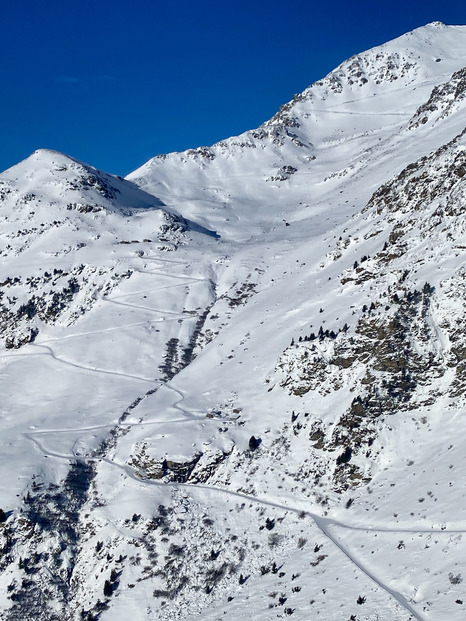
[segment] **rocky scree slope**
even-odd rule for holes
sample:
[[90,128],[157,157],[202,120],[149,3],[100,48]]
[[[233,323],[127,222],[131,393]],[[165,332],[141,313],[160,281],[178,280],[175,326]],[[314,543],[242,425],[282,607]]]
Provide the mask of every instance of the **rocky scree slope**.
[[116,262],[110,263],[106,255],[114,245],[152,244],[159,248],[175,249],[189,225],[180,217],[162,208],[161,201],[120,178],[109,175],[62,154],[41,149],[27,159],[0,176],[0,187],[2,231],[0,252],[3,259],[0,295],[1,312],[0,333],[7,349],[16,348],[35,339],[43,324],[54,324],[59,319],[70,325],[91,308],[99,296],[108,295],[122,279],[130,277],[130,270],[115,271]]

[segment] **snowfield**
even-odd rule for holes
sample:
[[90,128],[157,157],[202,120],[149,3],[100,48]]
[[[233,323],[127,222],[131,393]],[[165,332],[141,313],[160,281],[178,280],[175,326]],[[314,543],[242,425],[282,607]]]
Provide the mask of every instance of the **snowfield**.
[[4,620],[119,620],[318,619],[325,621],[460,621],[465,617],[466,452],[466,336],[464,251],[466,247],[466,27],[433,23],[354,57],[297,96],[261,127],[208,147],[155,157],[123,180],[60,153],[41,149],[0,176],[0,368],[3,389],[0,416],[0,610]]

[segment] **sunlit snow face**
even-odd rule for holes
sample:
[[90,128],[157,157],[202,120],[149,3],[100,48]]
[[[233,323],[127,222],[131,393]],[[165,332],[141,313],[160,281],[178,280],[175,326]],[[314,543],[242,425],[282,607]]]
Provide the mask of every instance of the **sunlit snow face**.
[[460,259],[464,234],[462,74],[448,78],[464,62],[447,51],[462,49],[463,29],[445,30],[444,44],[438,27],[428,29],[430,48],[424,31],[352,58],[258,129],[212,146],[155,159],[124,181],[57,153],[42,150],[0,176],[0,286],[3,396],[1,410],[0,542],[3,547],[1,606],[11,618],[23,618],[28,605],[47,618],[69,614],[177,619],[245,616],[268,620],[274,615],[329,619],[378,616],[455,619],[463,604],[461,567],[463,507],[462,462],[464,452],[463,303],[464,275]]

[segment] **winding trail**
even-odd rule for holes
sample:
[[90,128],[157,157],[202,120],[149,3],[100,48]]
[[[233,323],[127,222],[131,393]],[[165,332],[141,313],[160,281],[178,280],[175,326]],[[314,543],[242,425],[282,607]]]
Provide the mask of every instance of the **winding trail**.
[[466,534],[466,529],[445,529],[433,527],[429,529],[405,528],[392,528],[357,525],[353,525],[297,507],[212,485],[183,483],[163,482],[146,478],[135,468],[127,464],[121,464],[107,457],[86,457],[74,454],[68,455],[46,450],[39,440],[32,437],[36,432],[24,434],[45,455],[69,461],[79,459],[92,463],[100,461],[120,470],[139,484],[149,486],[190,490],[190,492],[202,490],[251,502],[310,518],[325,537],[356,567],[368,578],[398,603],[406,612],[410,614],[410,618],[419,621],[427,621],[427,617],[418,612],[404,595],[390,587],[381,580],[338,539],[335,534],[331,532],[332,527],[337,527],[352,531],[373,532],[381,532],[397,534],[411,533],[416,534],[430,534],[435,533],[447,535],[452,534]]
[[[23,434],[44,456],[72,462],[81,461],[88,463],[94,463],[100,461],[120,470],[140,485],[189,490],[193,492],[202,490],[297,514],[311,519],[323,535],[361,572],[394,600],[413,619],[420,621],[427,621],[427,618],[417,611],[406,597],[386,584],[379,578],[341,542],[332,530],[336,527],[356,531],[368,532],[405,533],[423,533],[464,534],[466,529],[448,529],[432,527],[431,529],[374,527],[376,526],[353,525],[294,506],[213,485],[183,483],[163,482],[147,478],[134,467],[116,461],[97,451],[92,455],[82,455],[73,450],[71,454],[47,450],[40,438],[53,433],[67,433],[107,429],[119,431],[139,425],[180,424],[190,420],[202,420],[181,406],[185,398],[182,391],[167,382],[157,387],[154,379],[94,367],[73,362],[57,355],[51,346],[41,343],[32,343],[30,347],[39,350],[38,355],[49,355],[59,363],[90,373],[100,373],[134,381],[149,383],[154,387],[134,402],[116,422],[107,424],[60,430],[54,429],[31,430]],[[146,397],[162,387],[172,390],[176,397],[170,407],[180,412],[183,417],[168,421],[158,421],[134,423],[125,423],[124,420],[135,407]],[[173,315],[172,320],[192,319],[192,315],[155,309],[103,297],[103,301],[163,315]],[[168,274],[162,271],[138,271],[184,282],[166,287],[189,286],[189,283],[208,282],[208,278],[199,278]],[[121,329],[121,326],[117,328],[106,328],[94,332],[82,333],[82,335]],[[129,327],[153,323],[161,320],[131,324]],[[127,298],[144,292],[134,292],[120,297]],[[153,292],[161,289],[154,288],[145,292]],[[71,338],[79,335],[71,335],[63,338]],[[209,422],[204,417],[201,422]],[[211,420],[215,425],[219,421]],[[151,258],[144,257],[145,262]]]
[[32,343],[29,346],[36,348],[41,348],[47,350],[44,352],[40,352],[44,355],[49,355],[58,362],[75,368],[84,371],[94,373],[98,373],[120,377],[125,379],[136,380],[153,384],[155,380],[152,378],[147,378],[126,373],[95,368],[95,367],[84,365],[70,361],[56,355],[53,349],[49,345]]
[[[106,333],[130,328],[134,328],[146,325],[161,323],[162,319],[155,319],[153,320],[149,320],[128,324],[124,324],[117,326],[92,330],[65,335],[60,337],[50,338],[44,340],[40,340],[35,344],[40,345],[64,341],[79,337]],[[13,357],[16,355],[12,354],[6,356],[9,357]],[[24,354],[16,354],[17,355],[29,355],[26,353]]]
[[[356,567],[376,584],[389,595],[397,601],[399,605],[412,615],[413,618],[419,621],[426,621],[425,617],[415,610],[406,597],[399,592],[391,588],[383,582],[359,560],[349,551],[347,547],[330,532],[330,526],[336,525],[335,521],[326,518],[322,518],[312,514],[309,514],[313,519],[319,529]],[[344,526],[347,529],[352,527]]]
[[[180,280],[184,282],[151,288],[140,292],[135,292],[113,297],[101,296],[99,300],[103,302],[153,313],[161,316],[157,319],[149,320],[113,327],[109,327],[77,333],[30,343],[27,347],[46,350],[35,353],[30,352],[12,354],[8,353],[2,354],[0,358],[6,360],[18,357],[34,355],[48,355],[58,362],[86,372],[105,374],[132,380],[154,383],[161,380],[112,370],[99,368],[69,360],[57,354],[49,344],[85,336],[99,334],[123,329],[173,321],[184,321],[191,320],[196,316],[184,309],[180,312],[162,309],[158,309],[128,302],[120,302],[119,298],[127,298],[145,293],[152,293],[170,288],[187,286],[191,283],[209,283],[209,278],[196,277],[183,275],[175,275],[162,271],[151,271],[134,268],[135,272],[165,277],[169,279]],[[149,257],[143,256],[143,261],[150,261],[163,262],[174,264],[185,265],[185,263],[156,257]]]
[[[173,315],[175,319],[182,318],[186,319],[186,314],[180,314],[179,312],[166,310],[156,309],[138,304],[134,304],[126,302],[122,302],[111,298],[103,298],[105,302],[114,304],[120,306],[134,308],[134,309],[146,311],[156,313],[163,315]],[[166,319],[162,319],[158,321],[166,321]]]
[[[163,482],[146,477],[132,466],[120,463],[107,457],[78,455],[80,459],[90,462],[101,461],[121,470],[138,483],[150,486],[181,488],[192,490],[205,490],[253,502],[266,506],[310,517],[318,523],[319,528],[323,530],[333,526],[354,531],[363,532],[402,534],[466,534],[466,527],[453,529],[434,526],[430,528],[404,527],[390,528],[383,525],[375,525],[353,524],[305,510],[301,507],[297,507],[237,491],[213,485],[172,482]],[[55,433],[65,433],[75,431],[85,431],[113,427],[113,424],[63,430],[57,429],[29,431],[23,435],[39,446],[39,442],[31,436]],[[40,444],[40,451],[45,455],[69,461],[75,460],[77,455],[71,454],[57,453],[46,449]],[[168,421],[158,421],[121,424],[126,427],[144,426],[185,422],[185,418]],[[213,419],[213,423],[219,423]]]
[[[347,549],[330,530],[332,526],[336,526],[347,529],[380,532],[380,529],[356,527],[343,523],[337,520],[319,515],[309,511],[304,511],[298,508],[267,500],[246,494],[203,484],[171,483],[162,483],[141,478],[135,474],[135,470],[129,466],[117,463],[105,457],[104,462],[121,469],[129,476],[140,483],[164,487],[168,485],[175,488],[194,489],[201,489],[226,495],[282,510],[311,518],[317,527],[328,540],[346,556],[351,563],[355,566],[368,578],[398,603],[400,607],[410,614],[410,618],[419,621],[427,621],[427,618],[415,609],[404,595],[388,586]],[[402,532],[420,532],[413,529],[414,531],[383,529],[383,532],[397,533]],[[429,530],[428,532],[449,532],[462,534],[466,531],[441,531]]]

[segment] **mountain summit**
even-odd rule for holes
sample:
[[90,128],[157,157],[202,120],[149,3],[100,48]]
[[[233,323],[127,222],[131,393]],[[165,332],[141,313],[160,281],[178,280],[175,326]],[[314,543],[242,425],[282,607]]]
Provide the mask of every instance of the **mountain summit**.
[[[441,146],[445,134],[432,135],[430,122],[413,136],[413,117],[420,106],[428,101],[434,89],[449,83],[453,73],[463,68],[466,51],[466,27],[445,25],[435,22],[349,59],[325,77],[297,95],[271,119],[258,128],[208,147],[157,156],[127,177],[148,191],[157,194],[167,203],[183,204],[186,213],[212,220],[211,227],[221,227],[235,235],[241,234],[235,224],[247,216],[251,227],[258,226],[258,231],[277,215],[271,204],[292,204],[295,217],[302,217],[296,206],[302,203],[328,201],[327,195],[333,191],[331,180],[339,177],[343,188],[353,184],[355,175],[375,161],[377,171],[387,152],[398,154],[397,142],[401,135],[408,146],[405,160],[401,151],[398,163],[399,171],[412,155],[423,155],[430,147]],[[391,154],[389,166],[374,177],[374,184],[387,178],[394,169]],[[221,204],[220,222],[205,206]],[[370,188],[359,199],[358,207],[370,198]],[[460,130],[455,124],[450,130],[449,139]],[[223,215],[230,213],[231,217],[227,223]]]
[[3,397],[1,411],[0,558],[1,608],[4,621],[236,619],[276,619],[460,621],[466,612],[462,539],[466,533],[465,456],[466,331],[464,251],[466,247],[466,27],[435,22],[352,58],[295,97],[259,128],[207,147],[155,157],[123,180],[54,151],[42,150],[0,175],[0,285]]

